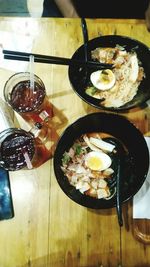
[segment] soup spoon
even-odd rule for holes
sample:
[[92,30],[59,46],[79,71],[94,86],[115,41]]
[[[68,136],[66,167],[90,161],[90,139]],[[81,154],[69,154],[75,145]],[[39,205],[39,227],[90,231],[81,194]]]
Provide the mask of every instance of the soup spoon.
[[123,226],[122,212],[121,197],[121,183],[120,179],[121,175],[121,161],[122,160],[118,159],[118,166],[116,178],[116,207],[118,219],[118,222],[120,227]]

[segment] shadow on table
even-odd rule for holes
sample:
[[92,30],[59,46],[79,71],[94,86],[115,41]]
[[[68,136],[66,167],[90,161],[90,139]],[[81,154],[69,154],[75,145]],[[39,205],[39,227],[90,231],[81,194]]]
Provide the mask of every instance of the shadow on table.
[[116,113],[122,115],[128,116],[131,115],[131,117],[134,116],[132,117],[136,116],[136,117],[139,115],[136,115],[140,113],[138,112],[143,112],[147,107],[146,103],[144,106],[144,104],[138,107],[133,108],[128,110],[123,111],[119,111],[107,110],[100,108],[99,109],[89,104],[84,101],[83,102],[83,107],[87,114],[89,113],[100,112],[112,113]]
[[64,115],[63,111],[59,109],[55,106],[53,104],[53,110],[54,114],[53,121],[56,131],[57,130],[60,132],[67,126],[68,120],[66,116]]
[[58,93],[53,93],[53,94],[48,96],[50,101],[53,99],[60,97],[67,96],[68,95],[72,95],[73,93],[73,91],[71,90],[65,90],[67,91],[56,92]]

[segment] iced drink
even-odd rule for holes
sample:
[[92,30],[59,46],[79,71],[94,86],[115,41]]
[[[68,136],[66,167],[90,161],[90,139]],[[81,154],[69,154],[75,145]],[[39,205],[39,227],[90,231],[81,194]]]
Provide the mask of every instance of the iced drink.
[[20,72],[22,73],[17,73],[10,77],[6,83],[4,87],[4,97],[8,104],[17,112],[28,122],[32,124],[34,124],[37,122],[41,122],[48,118],[51,118],[53,115],[52,105],[51,104],[48,100],[46,93],[45,87],[42,81],[38,76],[34,75],[34,85],[32,88],[30,78],[30,73],[26,72]]
[[[35,147],[36,148],[35,153],[36,157],[34,157],[32,162],[34,167],[38,167],[39,166],[53,156],[55,147],[55,144],[59,137],[57,133],[55,128],[55,124],[53,121],[53,106],[49,101],[47,95],[46,97],[46,92],[45,87],[42,81],[38,76],[34,75],[34,83],[31,83],[30,77],[30,73],[26,72],[20,72],[15,74],[9,78],[4,87],[4,97],[9,106],[23,117],[31,126],[30,132],[34,135]],[[40,127],[36,126],[39,125]]]
[[8,170],[12,171],[21,169],[25,167],[30,168],[32,168],[32,164],[31,162],[33,158],[35,151],[34,138],[32,134],[21,129],[14,128],[10,128],[0,133],[0,166]]

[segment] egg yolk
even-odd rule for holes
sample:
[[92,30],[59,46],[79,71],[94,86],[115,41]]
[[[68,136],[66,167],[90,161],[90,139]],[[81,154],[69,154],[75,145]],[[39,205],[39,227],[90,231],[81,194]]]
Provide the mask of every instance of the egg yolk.
[[91,157],[87,160],[87,165],[90,169],[94,170],[98,170],[102,168],[103,164],[102,160],[99,158],[95,156]]

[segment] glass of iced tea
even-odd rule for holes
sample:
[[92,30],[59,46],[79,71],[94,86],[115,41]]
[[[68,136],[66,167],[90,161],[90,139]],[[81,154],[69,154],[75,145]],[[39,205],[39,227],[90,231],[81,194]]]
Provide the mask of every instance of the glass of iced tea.
[[34,159],[35,149],[34,138],[32,134],[22,129],[12,128],[8,128],[0,133],[0,166],[7,170],[12,171],[19,170],[23,168],[33,169],[32,163],[33,157]]
[[14,116],[14,112],[13,111],[1,97],[0,99],[0,166],[10,171],[17,170],[24,168],[24,167],[30,169],[34,167],[32,162],[35,161],[36,152],[36,148],[35,139],[33,133],[29,132],[26,131],[20,128],[16,128],[16,127],[13,120]]
[[36,124],[34,123],[40,122],[40,123],[53,116],[53,111],[52,104],[50,103],[46,94],[46,90],[43,82],[38,76],[34,74],[33,77],[33,82],[31,87],[30,74],[30,72],[21,72],[13,75],[6,81],[4,88],[4,97],[7,103],[28,122],[31,124]]

